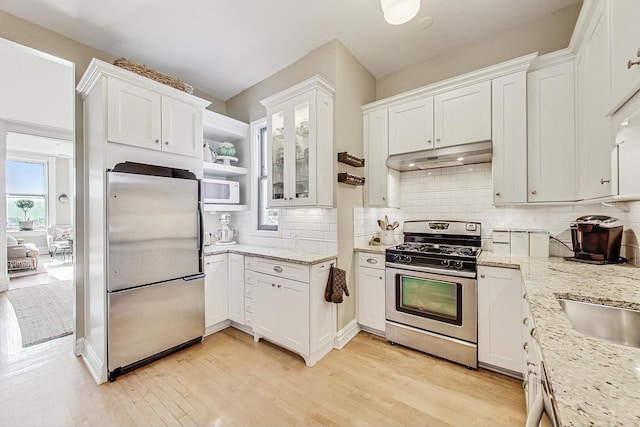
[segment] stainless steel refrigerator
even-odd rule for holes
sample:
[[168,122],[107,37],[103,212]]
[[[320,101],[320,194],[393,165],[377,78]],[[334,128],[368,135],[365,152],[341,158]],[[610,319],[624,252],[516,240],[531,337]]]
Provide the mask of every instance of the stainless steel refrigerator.
[[193,173],[183,170],[126,162],[117,165],[107,172],[107,278],[108,330],[107,339],[109,380],[113,381],[117,376],[192,344],[201,341],[204,331],[204,276],[202,266],[202,219],[199,182]]

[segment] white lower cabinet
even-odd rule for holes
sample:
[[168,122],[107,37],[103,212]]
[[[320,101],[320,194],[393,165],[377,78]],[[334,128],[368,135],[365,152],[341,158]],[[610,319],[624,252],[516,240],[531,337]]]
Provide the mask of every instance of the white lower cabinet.
[[[331,262],[335,264],[335,260],[309,266],[295,263],[282,262],[256,257],[245,257],[245,281],[251,293],[251,324],[256,342],[262,338],[301,355],[308,366],[312,366],[333,348],[337,322],[335,304],[324,301],[324,292]],[[286,276],[300,278],[295,280]],[[247,293],[245,301],[249,301]]]
[[245,285],[244,262],[244,255],[232,253],[228,253],[229,276],[228,284],[229,306],[229,320],[237,323],[241,325],[245,325]]
[[478,266],[478,362],[484,367],[513,375],[518,375],[522,373],[522,309],[521,299],[522,279],[520,270],[514,269]]
[[204,261],[205,285],[205,327],[207,328],[229,319],[228,290],[228,255],[226,253],[206,256]]
[[367,331],[381,335],[385,334],[385,258],[384,254],[373,254],[360,252],[358,257],[357,295],[358,301],[358,323]]

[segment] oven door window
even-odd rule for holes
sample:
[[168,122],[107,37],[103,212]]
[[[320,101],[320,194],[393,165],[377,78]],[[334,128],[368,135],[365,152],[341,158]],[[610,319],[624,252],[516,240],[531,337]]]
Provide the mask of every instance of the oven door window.
[[398,274],[396,277],[396,309],[399,311],[435,320],[460,326],[462,323],[462,284],[424,278],[409,276]]

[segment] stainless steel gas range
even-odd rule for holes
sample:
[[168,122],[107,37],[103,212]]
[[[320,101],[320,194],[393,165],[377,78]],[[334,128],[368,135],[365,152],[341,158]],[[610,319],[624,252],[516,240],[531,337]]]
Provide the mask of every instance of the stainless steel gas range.
[[386,250],[386,338],[390,341],[459,363],[472,368],[477,368],[477,290],[476,269],[477,259],[481,251],[481,224],[476,222],[423,220],[404,222],[404,243]]

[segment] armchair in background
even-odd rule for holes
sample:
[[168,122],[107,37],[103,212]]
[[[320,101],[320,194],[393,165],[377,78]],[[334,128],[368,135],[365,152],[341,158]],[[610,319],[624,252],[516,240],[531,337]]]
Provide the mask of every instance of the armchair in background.
[[47,240],[48,250],[51,257],[61,253],[64,259],[67,254],[71,256],[73,252],[73,240],[72,228],[69,226],[51,226],[47,228]]
[[36,246],[32,243],[18,244],[17,239],[10,235],[7,235],[7,268],[9,272],[20,270],[33,270],[37,269],[37,261],[40,253]]

